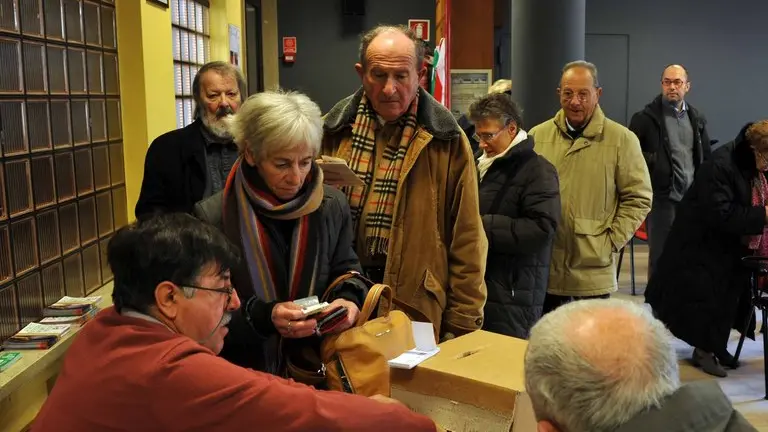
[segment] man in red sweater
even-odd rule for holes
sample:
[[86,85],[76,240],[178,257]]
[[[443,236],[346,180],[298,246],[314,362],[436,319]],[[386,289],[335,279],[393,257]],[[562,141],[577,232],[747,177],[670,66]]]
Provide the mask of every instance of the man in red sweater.
[[32,431],[246,431],[436,431],[436,426],[430,419],[412,412],[403,405],[383,397],[369,398],[337,392],[326,392],[267,374],[241,368],[218,357],[232,312],[240,306],[240,300],[230,284],[229,269],[240,259],[237,249],[216,229],[184,214],[167,214],[124,228],[117,232],[108,245],[108,260],[114,275],[114,306],[103,311],[83,328],[69,349],[55,386],[32,427]]

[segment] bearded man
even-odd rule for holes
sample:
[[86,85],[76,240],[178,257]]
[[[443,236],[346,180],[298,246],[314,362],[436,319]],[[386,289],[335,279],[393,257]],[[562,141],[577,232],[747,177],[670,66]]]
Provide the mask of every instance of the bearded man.
[[222,190],[231,169],[238,156],[238,151],[229,131],[229,119],[239,108],[243,101],[246,85],[242,74],[238,68],[228,63],[216,61],[205,64],[193,79],[192,90],[195,103],[195,121],[186,127],[163,134],[152,142],[146,155],[143,181],[135,212],[137,219],[142,219],[157,213],[182,212],[191,213],[196,203]]

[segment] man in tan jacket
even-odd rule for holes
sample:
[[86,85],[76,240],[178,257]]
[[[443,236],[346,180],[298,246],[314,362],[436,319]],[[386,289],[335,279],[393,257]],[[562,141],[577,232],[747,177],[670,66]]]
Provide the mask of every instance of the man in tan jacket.
[[364,186],[343,188],[349,200],[356,231],[356,249],[365,273],[374,281],[382,281],[395,289],[396,298],[421,312],[433,323],[437,338],[446,339],[482,328],[486,292],[484,278],[487,244],[479,211],[477,177],[468,141],[450,112],[419,87],[419,77],[423,72],[423,47],[408,27],[378,26],[364,35],[361,42],[360,63],[355,65],[363,86],[354,94],[340,101],[325,117],[323,153],[347,160],[351,169],[365,182]]
[[574,299],[605,298],[617,290],[616,254],[631,238],[651,209],[652,192],[649,174],[637,137],[625,127],[605,117],[598,100],[603,90],[599,87],[597,69],[592,63],[577,61],[565,65],[558,92],[562,108],[554,118],[534,127],[529,134],[535,137],[535,150],[549,160],[556,168],[559,174],[562,209],[561,221],[557,229],[550,269],[547,294],[544,307],[546,313]]

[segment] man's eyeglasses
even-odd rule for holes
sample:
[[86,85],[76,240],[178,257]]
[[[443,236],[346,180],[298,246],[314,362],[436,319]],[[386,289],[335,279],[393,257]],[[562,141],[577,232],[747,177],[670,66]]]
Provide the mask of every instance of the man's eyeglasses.
[[223,294],[227,296],[227,301],[226,306],[230,303],[234,289],[232,286],[221,288],[210,288],[202,287],[191,285],[178,285],[182,288],[187,288],[206,291],[217,292]]
[[570,101],[575,97],[582,103],[589,101],[592,94],[588,91],[583,90],[576,93],[567,90],[560,93],[561,98],[566,102]]
[[684,83],[685,85],[685,81],[678,79],[673,80],[667,79],[663,79],[661,83],[664,87],[668,87],[672,85],[676,87],[681,87]]

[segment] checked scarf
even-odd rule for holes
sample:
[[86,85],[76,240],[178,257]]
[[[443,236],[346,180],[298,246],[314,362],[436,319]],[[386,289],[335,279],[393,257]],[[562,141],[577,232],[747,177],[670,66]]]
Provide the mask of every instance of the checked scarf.
[[[258,175],[254,168],[247,166],[240,157],[235,164],[228,179],[224,192],[225,206],[225,228],[231,232],[230,238],[240,238],[245,263],[248,269],[253,293],[264,302],[293,300],[313,293],[317,268],[319,249],[320,216],[317,211],[323,199],[323,179],[322,172],[315,164],[305,181],[305,186],[293,200],[283,203],[278,200],[269,192],[258,186],[253,177]],[[275,261],[275,257],[281,257],[259,217],[266,217],[279,220],[296,220],[290,247],[290,259],[287,265]],[[287,270],[289,287],[280,286],[277,282],[280,269]],[[228,215],[228,209],[237,210]]]
[[[351,134],[351,153],[349,163],[351,170],[366,183],[362,186],[345,188],[354,221],[365,224],[365,251],[371,256],[378,254],[386,254],[392,225],[397,188],[405,156],[416,131],[416,118],[418,97],[414,98],[408,110],[398,121],[402,131],[400,135],[396,134],[391,138],[380,157],[379,166],[375,167],[377,157],[376,153],[376,131],[378,123],[378,117],[368,101],[367,97],[364,93],[358,106]],[[358,221],[366,205],[370,206],[365,221]]]

